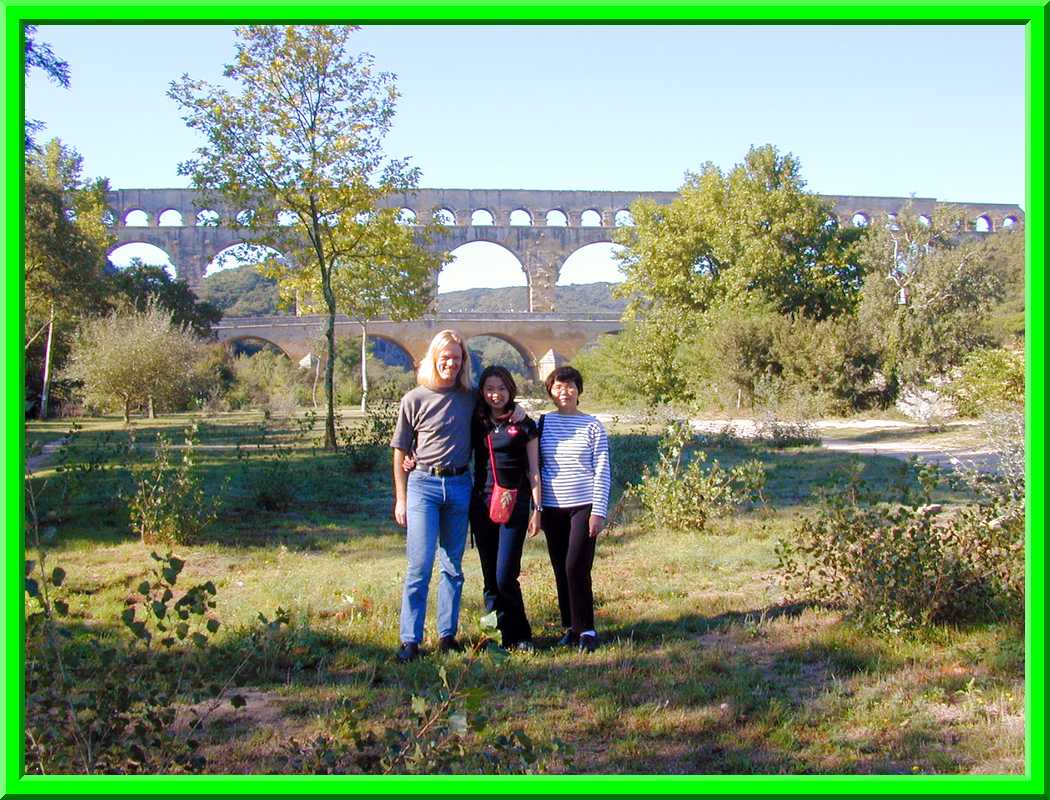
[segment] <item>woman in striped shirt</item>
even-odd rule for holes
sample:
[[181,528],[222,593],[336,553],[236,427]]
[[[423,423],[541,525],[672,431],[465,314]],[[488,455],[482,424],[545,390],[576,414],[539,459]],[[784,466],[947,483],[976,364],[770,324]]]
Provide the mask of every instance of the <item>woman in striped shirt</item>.
[[565,646],[577,645],[581,651],[592,652],[598,644],[595,630],[591,576],[596,540],[606,523],[611,481],[607,433],[599,420],[578,410],[578,400],[583,388],[582,375],[568,365],[556,369],[546,378],[546,388],[557,410],[546,415],[540,421],[541,480],[543,504],[541,520],[555,577],[562,625],[566,630],[558,644]]

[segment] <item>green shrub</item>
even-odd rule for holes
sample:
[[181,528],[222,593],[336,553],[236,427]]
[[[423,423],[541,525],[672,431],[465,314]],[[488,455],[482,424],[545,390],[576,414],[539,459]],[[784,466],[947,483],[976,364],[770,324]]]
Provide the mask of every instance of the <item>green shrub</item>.
[[203,531],[216,519],[219,502],[218,495],[207,497],[194,461],[197,438],[197,425],[193,424],[188,428],[183,446],[176,460],[173,455],[171,442],[162,434],[157,437],[154,460],[135,468],[135,490],[128,503],[132,529],[144,543],[164,543],[170,545],[183,545],[195,542]]
[[980,349],[967,355],[957,375],[947,389],[961,415],[975,417],[980,416],[990,410],[1023,405],[1025,393],[1025,371],[1024,354],[1022,350],[995,349]]
[[889,502],[868,493],[861,479],[863,466],[855,462],[845,484],[825,493],[816,516],[801,520],[788,537],[777,543],[778,564],[789,589],[799,597],[843,608],[849,616],[870,627],[891,630],[930,624],[1019,614],[1023,609],[1024,527],[1023,501],[999,479],[987,477],[974,486],[982,491],[975,504],[947,510],[930,502],[930,494],[939,479],[935,467],[911,465],[921,488],[903,492],[902,502]]
[[628,487],[625,496],[628,500],[636,500],[641,507],[644,522],[655,528],[702,531],[710,517],[725,513],[744,503],[759,499],[765,484],[765,468],[756,460],[747,461],[727,471],[716,460],[708,466],[706,453],[697,449],[686,464],[686,449],[695,438],[689,421],[677,420],[670,423],[659,443],[657,464],[643,466],[640,481]]

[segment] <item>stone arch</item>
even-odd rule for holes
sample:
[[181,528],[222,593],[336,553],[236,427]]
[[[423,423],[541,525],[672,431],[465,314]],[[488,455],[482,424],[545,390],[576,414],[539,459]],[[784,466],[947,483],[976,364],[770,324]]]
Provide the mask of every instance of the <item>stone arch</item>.
[[484,208],[478,208],[471,213],[470,226],[482,226],[487,227],[495,225],[495,216],[491,210]]
[[635,224],[633,216],[629,209],[624,208],[616,211],[614,215],[614,225],[617,227],[629,227]]
[[117,223],[118,216],[115,210],[111,207],[107,207],[102,211],[101,220],[104,225],[108,227],[112,227]]
[[115,243],[107,252],[107,257],[111,264],[118,269],[125,269],[136,259],[145,265],[162,267],[174,280],[178,277],[176,267],[169,253],[152,242],[140,241],[136,242]]
[[173,208],[169,208],[160,212],[157,218],[157,224],[161,227],[179,227],[183,226],[183,216],[181,212]]
[[545,220],[546,225],[550,227],[568,227],[568,216],[563,209],[551,209],[546,213]]
[[624,277],[616,265],[614,253],[623,249],[612,241],[610,236],[607,241],[593,242],[573,250],[559,265],[556,286],[562,286],[577,283],[588,283],[605,282],[616,283],[624,281]]
[[991,220],[987,214],[982,214],[975,219],[973,223],[973,227],[976,232],[988,233],[993,231],[993,226]]
[[195,216],[195,225],[201,227],[216,227],[220,225],[221,221],[221,216],[219,212],[213,209],[200,209]]
[[203,278],[224,270],[250,264],[260,264],[271,259],[276,259],[288,263],[287,258],[277,250],[266,246],[242,241],[221,249],[209,260],[205,264],[205,268],[201,276]]
[[[405,345],[398,340],[388,335],[373,333],[369,332],[366,339],[370,342],[378,342],[403,356],[404,365],[407,370],[414,370],[417,366],[415,358]],[[391,363],[384,358],[380,358],[384,363],[389,364]]]
[[273,341],[264,337],[246,334],[245,335],[223,340],[223,344],[232,355],[238,355],[245,354],[241,348],[246,345],[252,351],[247,355],[253,355],[265,347],[268,347],[280,353],[290,360],[293,360],[285,348]]
[[417,215],[413,209],[407,207],[403,207],[398,211],[397,218],[398,223],[406,225],[413,225],[417,224]]
[[527,227],[533,225],[533,216],[527,209],[521,208],[516,208],[510,212],[509,219],[509,225]]
[[285,227],[291,226],[297,223],[298,219],[297,215],[292,211],[288,209],[283,209],[275,212],[275,221],[278,226]]
[[855,227],[867,227],[870,223],[870,218],[868,214],[861,210],[859,210],[854,212],[851,218],[851,224]]
[[1003,219],[1000,227],[1003,229],[1010,229],[1016,227],[1018,223],[1017,217],[1013,215],[1008,215]]
[[456,225],[456,216],[453,210],[447,207],[443,207],[436,209],[433,213],[433,218],[436,223],[446,226],[452,226]]
[[[530,276],[521,258],[503,243],[484,238],[476,238],[451,250],[452,261],[442,267],[438,277],[438,287],[441,292],[457,291],[473,288],[497,288],[521,286],[529,286]],[[488,259],[492,269],[486,268],[484,275],[462,273],[457,271],[455,260],[456,252],[470,247],[473,255]]]
[[602,220],[601,213],[596,209],[590,208],[583,211],[580,216],[580,227],[602,227]]
[[[471,342],[482,338],[497,339],[509,345],[521,359],[521,365],[505,365],[513,372],[518,372],[528,378],[535,379],[537,358],[528,347],[513,337],[498,331],[484,331],[467,336],[466,341],[467,347],[472,353],[472,367],[475,379],[485,364],[478,364],[473,354],[479,352],[471,347]],[[518,366],[523,370],[519,372]]]
[[145,210],[138,208],[127,210],[123,217],[123,227],[148,227],[150,222],[148,213]]

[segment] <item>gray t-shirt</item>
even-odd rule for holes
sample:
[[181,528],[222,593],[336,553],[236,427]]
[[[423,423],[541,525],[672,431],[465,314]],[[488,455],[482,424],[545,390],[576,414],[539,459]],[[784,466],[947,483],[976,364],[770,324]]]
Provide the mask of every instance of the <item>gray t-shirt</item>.
[[404,395],[401,401],[397,424],[391,442],[391,447],[415,454],[418,463],[423,467],[438,466],[448,468],[460,467],[469,464],[471,456],[471,420],[476,400],[475,393],[454,388],[443,390],[433,390],[419,385]]

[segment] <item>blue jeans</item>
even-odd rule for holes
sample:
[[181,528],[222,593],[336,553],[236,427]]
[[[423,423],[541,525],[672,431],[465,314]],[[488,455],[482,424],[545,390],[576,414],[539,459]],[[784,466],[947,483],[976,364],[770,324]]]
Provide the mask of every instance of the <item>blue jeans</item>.
[[449,477],[438,477],[415,469],[408,477],[406,512],[407,522],[406,556],[407,562],[400,618],[400,641],[422,643],[430,579],[436,553],[441,573],[438,588],[437,629],[439,637],[454,636],[457,631],[462,589],[464,579],[461,563],[466,543],[472,479],[469,471],[461,475]]

